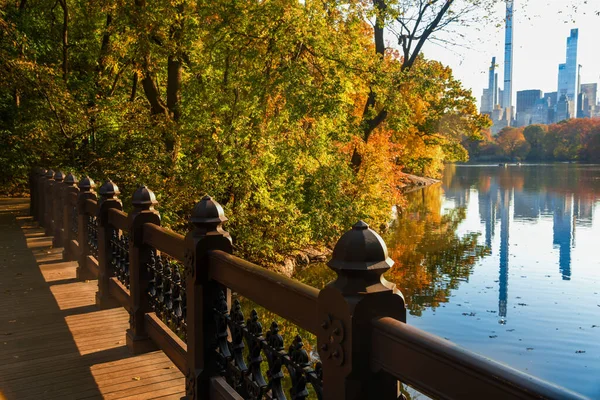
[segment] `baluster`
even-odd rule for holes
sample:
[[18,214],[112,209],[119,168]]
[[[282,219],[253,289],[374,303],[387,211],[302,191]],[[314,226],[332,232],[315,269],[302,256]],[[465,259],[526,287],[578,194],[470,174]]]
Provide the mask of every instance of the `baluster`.
[[162,277],[163,275],[163,302],[164,306],[163,313],[163,317],[167,325],[170,325],[172,322],[172,311],[173,307],[172,296],[173,293],[172,288],[172,270],[170,262],[165,257],[161,255],[161,257],[163,268]]
[[303,347],[303,342],[300,335],[296,335],[292,343],[289,347],[288,354],[293,364],[288,367],[292,381],[292,386],[290,390],[290,395],[293,400],[303,400],[308,396],[308,392],[306,388],[306,379],[304,375],[304,369],[310,367],[308,354]]
[[245,330],[244,318],[239,301],[235,299],[232,304],[229,316],[229,325],[232,339],[230,347],[232,352],[233,364],[228,364],[228,377],[233,379],[232,387],[245,398],[249,397],[245,390],[245,379],[248,369],[244,361],[243,352],[245,347],[244,342],[244,328]]
[[161,256],[157,254],[156,273],[156,287],[157,295],[156,293],[157,303],[157,308],[156,313],[160,318],[164,318],[164,300],[165,282],[163,273],[164,269],[163,260]]
[[123,274],[123,282],[126,287],[130,289],[130,277],[129,244],[129,236],[124,233],[121,237],[120,245],[122,250],[121,253],[121,259]]
[[246,323],[247,331],[248,331],[247,340],[249,349],[248,360],[250,375],[248,378],[247,391],[253,399],[258,399],[262,398],[264,392],[266,391],[267,385],[261,370],[261,364],[263,360],[262,355],[262,346],[264,339],[262,336],[262,325],[258,319],[258,315],[255,309],[252,309],[251,316]]
[[156,279],[157,275],[156,270],[156,251],[153,249],[151,249],[148,263],[146,265],[148,273],[148,288],[147,286],[149,300],[152,311],[156,312],[157,299],[156,294],[157,294],[156,285]]
[[271,390],[273,399],[286,400],[282,384],[284,376],[282,369],[282,358],[285,353],[283,337],[279,333],[279,328],[277,322],[273,321],[267,334],[266,339],[268,345],[268,349],[265,353],[267,354],[267,359],[269,366],[268,377],[269,381],[267,388]]
[[172,281],[173,295],[173,310],[172,314],[175,327],[175,332],[179,335],[185,334],[182,328],[183,322],[182,295],[182,286],[181,275],[178,267],[175,263],[172,269],[173,271],[171,281]]

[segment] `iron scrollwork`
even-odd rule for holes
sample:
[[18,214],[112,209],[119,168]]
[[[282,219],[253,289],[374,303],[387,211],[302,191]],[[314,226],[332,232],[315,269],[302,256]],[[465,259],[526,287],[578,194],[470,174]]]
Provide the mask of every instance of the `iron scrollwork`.
[[[228,313],[224,292],[220,292],[214,307],[214,313],[217,333],[215,348],[220,371],[226,378],[229,384],[245,399],[272,399],[283,400],[287,398],[283,385],[284,376],[283,367],[285,367],[291,379],[292,386],[289,390],[289,398],[296,400],[306,399],[309,394],[308,385],[312,387],[318,399],[322,399],[322,367],[320,361],[313,363],[306,350],[301,336],[297,335],[286,351],[283,338],[280,333],[278,323],[273,321],[265,335],[263,331],[263,327],[256,310],[252,310],[250,317],[246,321],[239,301],[235,299]],[[263,374],[262,368],[265,358],[267,363],[266,378]],[[228,340],[227,328],[231,334],[231,341]],[[246,359],[243,354],[247,353]],[[248,351],[244,352],[246,346]]]
[[89,250],[89,254],[93,256],[98,260],[98,224],[96,216],[88,216],[87,231],[87,242]]
[[149,275],[148,294],[151,307],[158,317],[180,337],[184,340],[187,340],[186,304],[186,294],[185,277],[182,276],[182,267],[180,263],[173,259],[152,249],[150,255],[149,260],[146,266]]
[[120,232],[117,230],[113,230],[110,242],[111,262],[110,262],[114,275],[122,284],[128,288],[130,287],[129,280],[129,236],[124,232]]

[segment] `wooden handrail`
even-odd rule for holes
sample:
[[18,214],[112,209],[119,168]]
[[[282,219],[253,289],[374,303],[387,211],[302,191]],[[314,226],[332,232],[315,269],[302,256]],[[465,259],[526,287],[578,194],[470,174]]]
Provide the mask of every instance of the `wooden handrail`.
[[228,287],[239,294],[275,313],[305,330],[314,333],[318,332],[319,326],[316,314],[317,306],[318,290],[312,287],[286,277],[234,256],[221,251],[210,251],[210,264],[209,277]]
[[128,224],[127,217],[128,219],[128,214],[120,210],[114,208],[108,210],[108,218],[109,224],[115,228],[123,231],[127,231],[129,229]]
[[92,216],[96,216],[98,208],[98,204],[96,200],[87,199],[85,202],[85,206],[84,210],[86,214]]
[[418,390],[437,399],[489,398],[494,399],[554,399],[559,400],[586,399],[580,395],[536,378],[462,348],[451,342],[389,317],[372,319],[372,332],[371,367],[374,372],[382,370]]
[[150,245],[158,250],[167,254],[179,261],[183,261],[185,249],[184,236],[181,235],[173,231],[151,223],[145,223],[143,226],[143,234],[144,242]]

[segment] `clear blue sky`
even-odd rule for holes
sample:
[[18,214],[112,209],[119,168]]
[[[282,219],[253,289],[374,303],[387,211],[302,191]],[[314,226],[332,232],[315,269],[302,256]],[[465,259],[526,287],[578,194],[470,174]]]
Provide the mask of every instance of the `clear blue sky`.
[[[566,62],[566,40],[572,28],[579,28],[578,62],[582,65],[582,83],[600,83],[600,16],[596,14],[600,9],[600,0],[575,0],[515,0],[513,92],[513,105],[516,98],[516,91],[530,89],[540,89],[545,92],[557,91],[558,63]],[[443,47],[432,43],[427,44],[423,51],[427,58],[439,60],[452,68],[456,77],[461,80],[466,88],[471,88],[479,104],[483,88],[487,86],[487,74],[492,56],[496,56],[499,73],[499,82],[503,82],[504,50],[504,35],[503,22],[505,10],[504,2],[499,2],[490,22],[481,22],[469,27],[453,27],[460,34],[465,35],[465,39],[459,39],[457,45]],[[447,32],[440,35],[442,39],[451,40],[456,37],[455,33]],[[578,10],[574,11],[572,4],[579,4]]]

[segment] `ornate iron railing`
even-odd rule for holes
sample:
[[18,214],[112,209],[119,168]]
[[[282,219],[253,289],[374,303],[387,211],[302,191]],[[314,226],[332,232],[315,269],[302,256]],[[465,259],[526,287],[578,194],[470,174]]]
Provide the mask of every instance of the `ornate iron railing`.
[[167,255],[152,249],[150,253],[149,261],[146,265],[149,277],[149,282],[147,287],[147,291],[151,308],[162,321],[181,338],[185,341],[187,340],[186,309],[187,302],[186,293],[185,276],[183,273],[183,265],[173,258]]
[[[252,309],[250,317],[246,322],[239,300],[235,299],[228,313],[224,292],[220,292],[214,311],[217,324],[217,346],[216,351],[221,373],[232,387],[245,399],[287,399],[284,388],[284,366],[291,380],[289,391],[289,399],[306,399],[309,395],[308,385],[310,384],[318,400],[323,399],[322,384],[322,365],[319,359],[313,360],[305,349],[302,337],[296,334],[286,353],[283,338],[280,334],[277,322],[273,321],[265,335],[256,309]],[[266,372],[266,380],[263,370],[265,358],[267,363]],[[228,328],[232,339],[228,341]]]
[[97,218],[94,216],[88,216],[87,231],[87,243],[89,248],[90,254],[96,258],[98,258],[98,227]]
[[73,205],[71,212],[70,217],[71,215],[70,222],[70,227],[71,231],[75,237],[77,237],[78,231],[78,218],[77,207]]
[[129,253],[129,237],[127,233],[114,230],[110,242],[110,249],[111,259],[110,264],[113,270],[113,274],[125,287],[130,288]]

